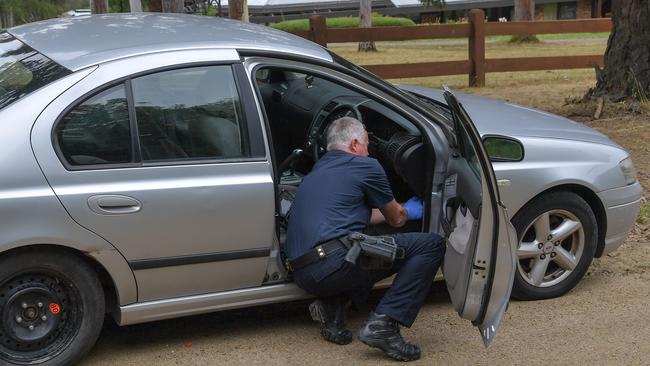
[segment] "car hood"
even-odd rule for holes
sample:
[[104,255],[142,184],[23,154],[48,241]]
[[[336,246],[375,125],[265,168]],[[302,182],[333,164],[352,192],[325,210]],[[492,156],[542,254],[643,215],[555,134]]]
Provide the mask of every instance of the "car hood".
[[[470,115],[481,135],[495,134],[516,137],[536,137],[578,140],[620,147],[606,136],[595,130],[566,118],[539,110],[510,103],[484,97],[453,92],[463,105]],[[408,85],[398,85],[402,89],[445,104],[442,90]]]

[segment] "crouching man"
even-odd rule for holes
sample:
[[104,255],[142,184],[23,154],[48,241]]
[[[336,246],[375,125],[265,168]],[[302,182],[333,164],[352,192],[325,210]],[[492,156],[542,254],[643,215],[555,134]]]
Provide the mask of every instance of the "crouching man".
[[363,231],[367,225],[385,222],[394,227],[401,227],[409,220],[421,219],[423,210],[422,201],[414,197],[403,205],[394,199],[385,171],[376,160],[368,157],[368,135],[363,125],[356,119],[344,117],[333,122],[327,132],[327,152],[316,164],[301,184],[291,208],[285,252],[297,286],[319,298],[309,306],[312,316],[321,321],[321,334],[324,339],[339,344],[349,344],[353,334],[344,327],[346,309],[350,300],[358,306],[363,304],[375,283],[397,272],[392,286],[386,293],[360,329],[358,336],[363,343],[380,349],[388,356],[401,361],[412,361],[420,358],[420,347],[405,341],[401,336],[399,325],[411,327],[429,291],[430,286],[443,258],[445,249],[444,240],[436,234],[422,233],[400,233],[391,235],[404,256],[395,260],[390,269],[366,269],[345,260],[348,248],[343,242],[349,233]]

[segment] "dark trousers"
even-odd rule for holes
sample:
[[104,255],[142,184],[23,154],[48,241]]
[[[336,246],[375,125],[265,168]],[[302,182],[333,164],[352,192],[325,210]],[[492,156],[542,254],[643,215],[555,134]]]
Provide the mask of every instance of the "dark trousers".
[[[431,284],[444,257],[445,247],[445,240],[436,234],[424,233],[401,233],[392,235],[398,246],[404,249],[404,258],[396,260],[393,264],[392,268],[384,270],[366,270],[345,261],[345,248],[334,253],[322,261],[313,263],[293,273],[296,284],[306,291],[318,297],[347,296],[358,306],[366,301],[368,295],[375,283],[396,273],[398,273],[391,287],[382,298],[374,312],[387,315],[401,324],[408,327],[412,325],[429,291]],[[338,268],[323,277],[320,267],[325,268]]]

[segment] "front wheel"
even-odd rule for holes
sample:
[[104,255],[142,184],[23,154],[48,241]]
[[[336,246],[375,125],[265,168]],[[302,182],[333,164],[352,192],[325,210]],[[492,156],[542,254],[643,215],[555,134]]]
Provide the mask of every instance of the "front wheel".
[[561,296],[571,290],[583,277],[593,259],[597,244],[597,224],[596,219],[588,203],[578,195],[568,192],[551,192],[536,198],[521,209],[513,219],[512,222],[517,231],[519,242],[517,252],[518,265],[512,293],[515,298],[525,300],[545,299]]
[[102,327],[105,306],[103,290],[97,277],[91,266],[73,255],[62,252],[49,250],[30,249],[9,254],[0,259],[0,364],[21,365],[74,365],[94,344]]

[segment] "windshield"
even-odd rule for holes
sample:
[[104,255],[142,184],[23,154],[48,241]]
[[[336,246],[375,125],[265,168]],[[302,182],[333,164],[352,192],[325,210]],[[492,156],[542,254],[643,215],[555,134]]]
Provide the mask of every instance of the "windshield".
[[24,44],[7,33],[0,33],[0,109],[4,108],[15,101],[49,83],[70,73],[70,71],[62,67]]
[[444,123],[445,127],[452,129],[453,124],[449,110],[428,99],[412,93],[405,91],[386,81],[357,65],[354,64],[340,56],[328,50],[333,59],[334,62],[358,74],[362,75],[385,88],[390,90],[425,110],[436,121]]

